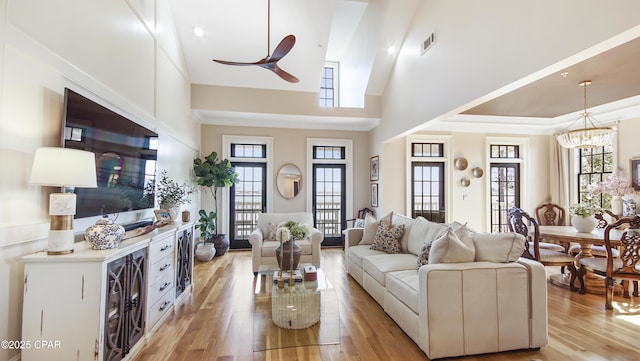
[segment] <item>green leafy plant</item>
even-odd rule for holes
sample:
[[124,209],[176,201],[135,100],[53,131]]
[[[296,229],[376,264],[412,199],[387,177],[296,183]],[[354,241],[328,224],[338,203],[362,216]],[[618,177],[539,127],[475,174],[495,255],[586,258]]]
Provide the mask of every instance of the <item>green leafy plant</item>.
[[[185,182],[180,184],[168,177],[166,169],[161,171],[161,172],[159,181],[155,184],[156,188],[156,194],[159,206],[163,209],[168,209],[179,206],[183,204],[191,203],[190,195],[196,191],[195,187]],[[144,188],[152,187],[152,185],[148,185]]]
[[601,208],[588,203],[581,203],[577,204],[570,205],[570,214],[577,216],[586,217],[591,216],[595,214],[602,213],[602,209]]
[[216,230],[216,226],[215,222],[216,216],[214,212],[212,211],[208,213],[202,208],[199,212],[199,220],[196,226],[200,231],[201,239],[206,240],[211,239],[214,235]]
[[227,159],[219,159],[217,153],[214,151],[202,159],[198,158],[194,159],[193,168],[197,184],[202,187],[209,190],[213,196],[214,206],[213,216],[215,221],[215,235],[217,235],[218,225],[218,209],[217,194],[218,188],[229,187],[239,182],[239,176],[235,169]]

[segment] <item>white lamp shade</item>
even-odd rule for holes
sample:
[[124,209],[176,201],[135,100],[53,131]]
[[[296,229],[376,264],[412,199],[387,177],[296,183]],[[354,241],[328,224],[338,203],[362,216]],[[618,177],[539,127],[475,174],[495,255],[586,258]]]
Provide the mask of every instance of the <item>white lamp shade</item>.
[[49,186],[93,188],[97,188],[95,158],[94,153],[80,150],[66,148],[52,147],[43,147],[36,150],[29,183],[36,185]]

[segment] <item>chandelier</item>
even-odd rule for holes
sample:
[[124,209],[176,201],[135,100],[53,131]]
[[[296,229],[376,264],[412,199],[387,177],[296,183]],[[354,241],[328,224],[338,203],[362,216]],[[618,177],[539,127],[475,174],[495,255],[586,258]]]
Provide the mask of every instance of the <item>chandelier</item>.
[[[585,149],[603,146],[611,143],[613,139],[613,129],[609,127],[597,127],[593,118],[587,110],[587,85],[591,83],[591,80],[586,80],[579,83],[579,85],[584,87],[584,108],[583,112],[578,120],[583,119],[583,129],[567,130],[557,135],[557,139],[561,146],[567,148]],[[591,124],[591,128],[587,128],[587,123]]]

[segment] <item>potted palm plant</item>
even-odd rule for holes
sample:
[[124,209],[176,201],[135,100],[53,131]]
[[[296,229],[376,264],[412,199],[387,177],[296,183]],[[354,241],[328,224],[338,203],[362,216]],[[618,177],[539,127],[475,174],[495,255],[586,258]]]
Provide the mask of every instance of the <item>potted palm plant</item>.
[[[193,167],[197,184],[210,192],[213,197],[214,211],[207,214],[206,210],[200,210],[201,219],[198,226],[201,231],[201,236],[205,237],[210,235],[212,238],[204,240],[214,243],[216,250],[216,256],[222,255],[229,249],[229,241],[225,234],[218,234],[218,189],[221,188],[230,187],[239,182],[239,176],[235,169],[227,159],[219,159],[217,153],[214,151],[202,159],[195,157]],[[203,224],[203,213],[208,221],[207,224]],[[203,232],[203,227],[208,232]]]

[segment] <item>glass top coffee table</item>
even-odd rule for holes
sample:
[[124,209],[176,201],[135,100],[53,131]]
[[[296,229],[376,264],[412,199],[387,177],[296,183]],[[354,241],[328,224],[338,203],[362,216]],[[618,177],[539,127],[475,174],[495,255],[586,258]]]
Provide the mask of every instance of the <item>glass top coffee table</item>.
[[261,266],[255,279],[254,302],[254,314],[253,351],[260,351],[281,348],[301,346],[339,344],[339,316],[336,292],[321,269],[317,269],[316,280],[305,280],[303,271],[305,264],[301,264],[299,268],[303,279],[291,286],[286,281],[283,288],[278,288],[277,279],[274,283],[274,274],[278,269],[273,266]]

